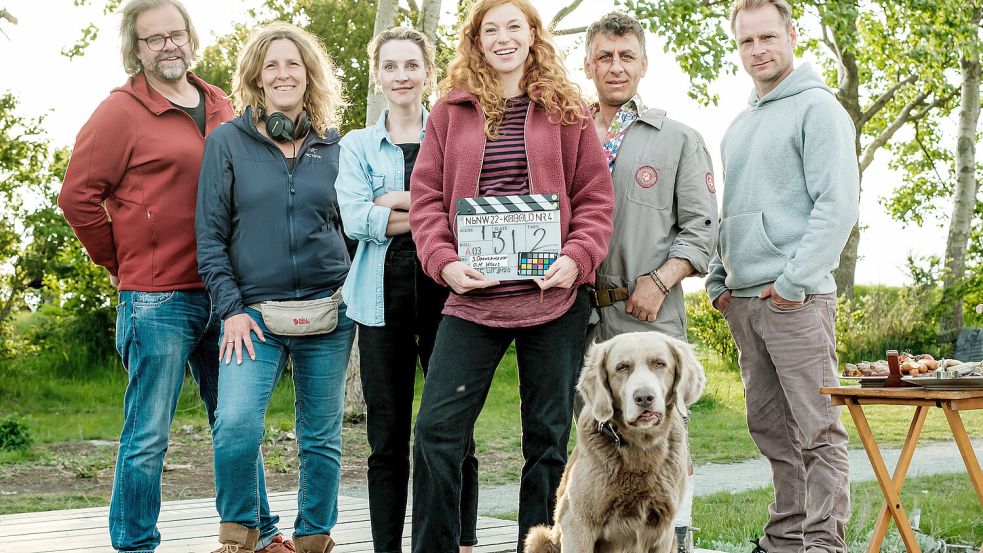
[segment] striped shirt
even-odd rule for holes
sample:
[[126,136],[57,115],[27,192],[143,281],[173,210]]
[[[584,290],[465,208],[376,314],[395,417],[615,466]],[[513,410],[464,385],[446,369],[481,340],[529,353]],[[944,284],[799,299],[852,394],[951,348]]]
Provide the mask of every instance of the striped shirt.
[[[567,289],[551,288],[541,293],[538,285],[532,280],[504,281],[497,286],[473,290],[462,295],[452,292],[445,305],[444,314],[453,316],[491,327],[520,327],[541,324],[559,317],[569,309],[576,297],[576,288]],[[478,196],[523,195],[531,193],[525,143],[525,124],[530,105],[530,98],[525,94],[507,100],[507,111],[503,118],[496,140],[487,139],[479,179]],[[566,197],[560,201],[569,201]]]
[[528,167],[525,149],[524,127],[530,100],[528,96],[524,94],[507,100],[507,111],[500,125],[497,139],[487,140],[479,179],[478,196],[493,196],[529,194]]
[[[487,140],[479,179],[478,196],[526,195],[530,193],[528,167],[528,163],[525,150],[525,135],[524,128],[530,101],[529,95],[524,94],[506,100],[506,112],[500,125],[497,138]],[[470,295],[487,297],[492,296],[500,297],[513,296],[534,291],[538,293],[539,288],[531,279],[506,282],[497,286],[473,291]]]

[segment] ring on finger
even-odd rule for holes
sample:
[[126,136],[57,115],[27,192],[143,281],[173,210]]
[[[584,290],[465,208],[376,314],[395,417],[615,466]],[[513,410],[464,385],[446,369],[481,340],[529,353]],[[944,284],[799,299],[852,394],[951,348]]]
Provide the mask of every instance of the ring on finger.
[[235,340],[230,340],[225,343],[231,344],[234,344],[235,342]]

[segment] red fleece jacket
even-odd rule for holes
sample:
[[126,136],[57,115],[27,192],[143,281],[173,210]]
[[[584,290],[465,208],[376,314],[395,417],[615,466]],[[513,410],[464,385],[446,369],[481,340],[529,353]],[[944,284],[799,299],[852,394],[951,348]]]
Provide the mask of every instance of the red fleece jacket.
[[[94,262],[107,268],[111,274],[120,277],[120,290],[161,291],[204,288],[197,267],[194,223],[197,188],[205,140],[192,118],[153,89],[141,73],[111,92],[79,132],[58,200],[66,219]],[[205,93],[206,135],[234,115],[226,93],[189,73],[187,78]]]
[[[595,270],[606,255],[612,229],[613,185],[604,154],[590,118],[583,124],[562,125],[550,122],[547,114],[535,102],[531,102],[525,126],[525,139],[531,194],[560,193],[562,253],[576,262],[580,272],[575,286],[594,282]],[[459,259],[454,229],[456,199],[478,196],[478,182],[485,147],[484,116],[476,97],[465,89],[456,89],[437,102],[430,114],[425,135],[411,179],[411,198],[410,221],[412,233],[426,273],[446,287],[439,273],[448,264]]]

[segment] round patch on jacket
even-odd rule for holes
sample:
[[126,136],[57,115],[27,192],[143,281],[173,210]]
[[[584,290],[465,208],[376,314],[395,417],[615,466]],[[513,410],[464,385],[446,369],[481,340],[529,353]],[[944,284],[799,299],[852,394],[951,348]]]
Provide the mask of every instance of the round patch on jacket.
[[644,188],[650,188],[658,182],[659,178],[659,173],[655,168],[649,165],[645,165],[640,167],[636,172],[635,177],[638,185]]
[[714,178],[711,172],[707,172],[706,175],[705,180],[708,190],[711,194],[715,194],[715,183]]

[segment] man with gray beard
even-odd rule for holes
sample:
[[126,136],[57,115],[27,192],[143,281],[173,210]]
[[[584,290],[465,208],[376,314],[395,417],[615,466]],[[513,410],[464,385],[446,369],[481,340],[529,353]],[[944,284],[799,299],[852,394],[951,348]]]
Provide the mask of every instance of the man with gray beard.
[[[118,452],[109,521],[112,544],[117,551],[154,552],[161,540],[156,525],[160,510],[162,468],[168,445],[168,434],[188,364],[197,383],[209,420],[213,424],[217,394],[219,321],[211,317],[211,303],[197,271],[194,223],[198,180],[206,135],[234,116],[227,94],[189,72],[200,41],[185,7],[176,0],[132,0],[123,7],[120,31],[122,60],[130,79],[102,102],[79,133],[59,198],[59,206],[92,260],[108,269],[110,281],[119,291],[115,343],[128,374],[123,425]],[[268,553],[293,551],[276,529],[277,518],[269,516],[261,458],[256,460],[260,478],[257,505],[261,520],[261,548]]]

